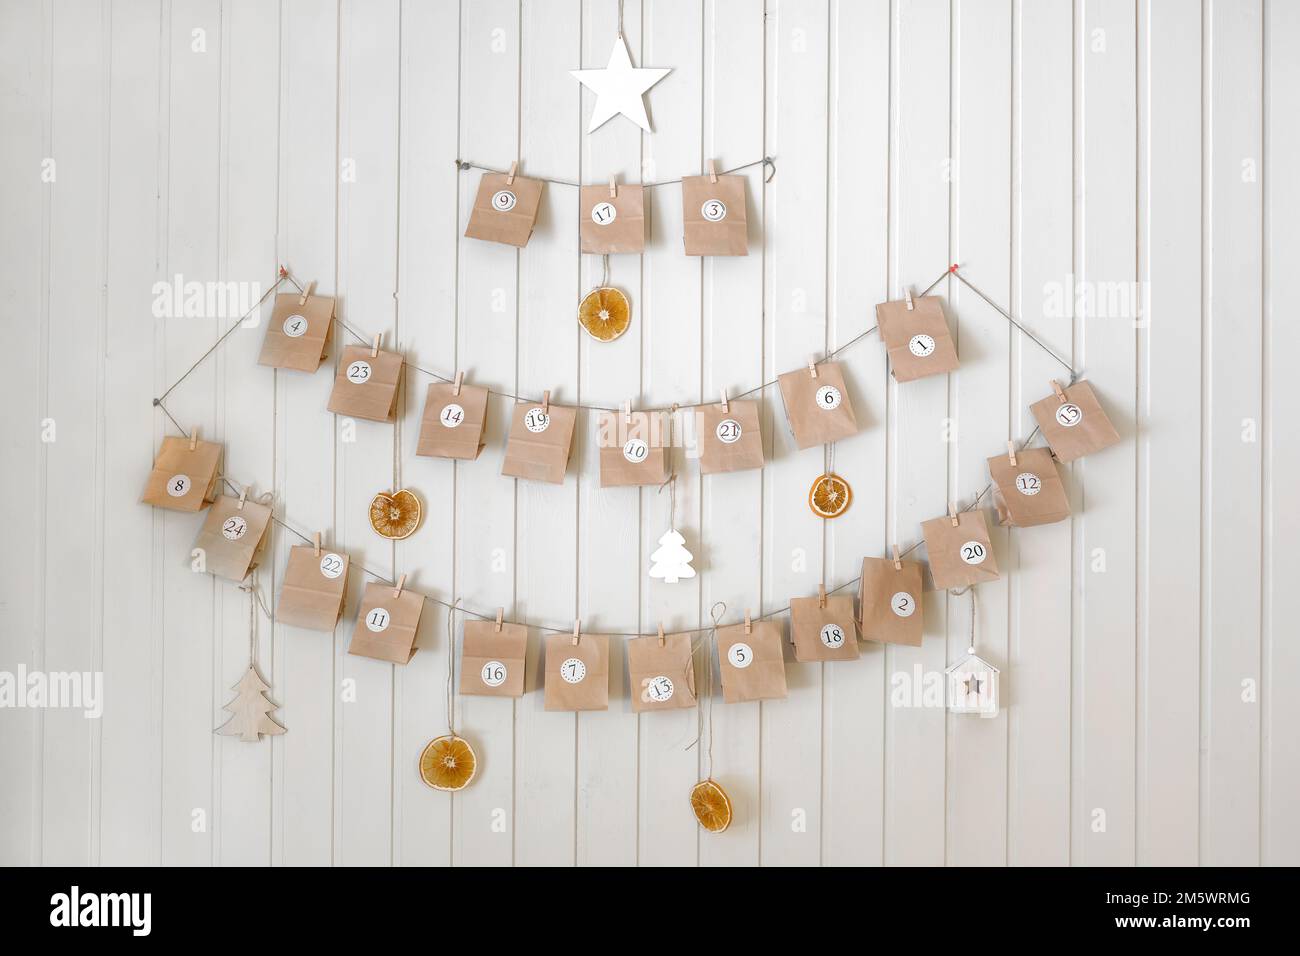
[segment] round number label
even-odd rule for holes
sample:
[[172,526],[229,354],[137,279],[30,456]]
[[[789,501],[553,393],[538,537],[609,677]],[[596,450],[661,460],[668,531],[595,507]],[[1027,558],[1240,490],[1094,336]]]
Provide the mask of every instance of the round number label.
[[733,667],[742,669],[747,667],[752,663],[754,655],[751,646],[743,642],[737,642],[730,647],[727,654],[728,660]]
[[368,362],[359,360],[354,362],[349,365],[346,371],[347,380],[355,384],[364,384],[370,379],[372,372],[371,366]]
[[481,678],[484,684],[491,687],[497,687],[503,684],[507,677],[507,668],[502,662],[493,660],[484,664],[481,670]]
[[1017,489],[1022,495],[1031,496],[1038,494],[1041,489],[1041,482],[1038,476],[1032,473],[1026,472],[1020,474],[1016,477],[1015,484]]
[[935,341],[931,336],[924,334],[919,334],[912,337],[909,342],[909,349],[912,354],[919,357],[926,357],[933,353],[935,349]]
[[821,629],[820,638],[823,644],[832,649],[838,648],[843,646],[845,639],[845,635],[843,630],[839,625],[833,624],[827,624]]
[[645,678],[642,682],[643,689],[642,694],[642,700],[649,702],[666,702],[673,696],[674,690],[673,682],[665,676],[661,675],[653,678]]
[[1076,425],[1082,420],[1083,414],[1081,409],[1077,404],[1066,402],[1058,406],[1055,413],[1055,418],[1058,424],[1064,427],[1070,428]]
[[308,326],[307,320],[301,315],[294,314],[289,316],[285,321],[283,325],[283,332],[286,336],[295,338],[304,335],[307,330]]
[[646,460],[648,453],[648,445],[644,440],[634,438],[628,440],[623,447],[623,456],[629,463],[638,464]]
[[442,410],[439,416],[439,420],[446,428],[456,428],[464,421],[464,408],[454,402],[445,406]]
[[248,527],[246,520],[241,516],[235,515],[226,519],[222,526],[222,533],[225,538],[232,541],[241,539],[246,534]]
[[191,487],[191,481],[187,475],[179,474],[171,477],[167,483],[167,491],[170,496],[175,497],[182,497],[188,493]]
[[591,211],[591,219],[598,225],[604,226],[613,223],[617,217],[617,210],[614,205],[608,202],[602,202],[595,205]]
[[498,211],[505,212],[509,211],[515,207],[517,200],[516,195],[509,190],[502,189],[493,194],[491,202],[493,207]]
[[365,619],[365,624],[370,631],[378,633],[387,629],[391,620],[391,616],[385,608],[374,608],[367,615]]
[[842,398],[840,391],[836,387],[829,385],[824,385],[819,388],[816,393],[816,403],[818,407],[824,410],[832,410],[840,406]]
[[705,202],[701,208],[701,214],[703,218],[711,222],[717,222],[726,218],[727,212],[726,205],[721,200],[711,199]]
[[983,563],[987,556],[987,548],[983,543],[976,541],[968,541],[961,546],[960,551],[961,560],[970,565],[978,565]]
[[895,593],[891,599],[891,609],[895,615],[903,618],[910,617],[914,612],[916,608],[916,602],[909,593],[900,591]]
[[539,433],[543,432],[548,428],[550,420],[549,414],[542,409],[542,407],[538,406],[529,409],[524,417],[524,424],[529,431],[535,433]]
[[738,421],[731,419],[726,419],[719,423],[716,429],[716,436],[718,440],[726,444],[734,443],[740,439],[742,434],[742,428]]
[[336,579],[343,573],[344,567],[344,563],[342,557],[335,553],[327,553],[322,556],[319,567],[321,574],[327,578],[332,579]]
[[567,682],[572,684],[576,684],[580,682],[585,678],[587,670],[585,664],[582,660],[575,658],[569,658],[562,662],[560,666],[560,672],[563,679]]

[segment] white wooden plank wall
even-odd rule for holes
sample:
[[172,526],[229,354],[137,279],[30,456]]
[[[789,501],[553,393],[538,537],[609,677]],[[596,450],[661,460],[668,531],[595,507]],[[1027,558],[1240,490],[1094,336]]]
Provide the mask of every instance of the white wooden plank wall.
[[[0,709],[0,864],[1298,864],[1297,617],[1300,445],[1287,423],[1300,337],[1276,280],[1300,255],[1300,192],[1284,170],[1300,147],[1300,12],[1279,0],[626,0],[624,34],[636,64],[674,69],[648,96],[653,136],[618,120],[586,136],[593,100],[566,71],[604,65],[617,24],[616,0],[280,0],[6,0],[0,13],[0,315],[9,357],[0,384],[5,466],[0,471],[0,670],[103,671],[106,709],[98,721],[69,710]],[[149,403],[217,339],[225,320],[152,317],[155,280],[271,282],[278,262],[339,298],[340,317],[427,368],[554,401],[657,405],[734,395],[874,325],[874,303],[929,284],[951,261],[1094,381],[1126,441],[1067,468],[1076,517],[1057,526],[993,533],[1003,580],[979,589],[977,644],[1003,670],[1005,711],[994,721],[889,705],[897,674],[941,670],[968,642],[968,599],[929,594],[922,648],[864,646],[855,665],[789,664],[789,700],[716,707],[712,763],[738,814],[725,835],[701,835],[686,809],[687,789],[708,770],[693,711],[632,715],[621,642],[612,646],[610,712],[560,715],[542,710],[535,635],[524,699],[456,698],[456,720],[483,760],[474,786],[453,798],[426,789],[414,771],[421,746],[446,728],[447,617],[428,605],[415,659],[403,669],[346,654],[364,575],[351,575],[347,613],[333,636],[262,622],[257,650],[289,734],[252,745],[212,734],[248,653],[248,595],[188,567],[198,519],[136,504],[166,421]],[[325,411],[332,366],[311,377],[256,367],[262,328],[238,331],[167,400],[174,415],[226,444],[226,472],[276,494],[290,521],[413,587],[538,624],[698,628],[720,600],[734,617],[855,578],[862,557],[916,541],[920,523],[985,486],[985,458],[1034,428],[1028,408],[1060,370],[963,285],[943,282],[964,365],[959,375],[896,386],[874,338],[845,354],[863,433],[834,452],[857,495],[847,516],[824,527],[803,503],[829,452],[794,448],[775,389],[763,395],[768,467],[705,479],[679,448],[677,512],[701,575],[672,587],[648,581],[648,555],[669,522],[666,492],[599,488],[593,419],[581,417],[571,476],[558,488],[498,478],[509,405],[494,400],[482,458],[459,464],[413,456],[428,377],[408,373],[399,428],[359,422],[354,436]],[[651,240],[644,257],[613,257],[610,279],[633,300],[633,328],[613,345],[591,342],[573,320],[578,298],[600,280],[600,260],[578,255],[576,190],[547,186],[534,240],[522,250],[461,239],[479,174],[457,172],[453,158],[594,182],[664,179],[775,155],[777,178],[747,170],[751,255],[737,260],[682,257],[679,191],[648,193]],[[370,496],[402,483],[423,495],[426,525],[407,542],[383,544],[364,521]],[[261,585],[275,595],[292,538],[277,531]],[[1141,314],[1098,315],[1113,289],[1136,290]]]

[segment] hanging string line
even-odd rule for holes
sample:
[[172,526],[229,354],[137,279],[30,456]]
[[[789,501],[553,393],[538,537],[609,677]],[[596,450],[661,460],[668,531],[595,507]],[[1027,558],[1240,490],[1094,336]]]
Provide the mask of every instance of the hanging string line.
[[[773,157],[765,156],[759,159],[725,170],[717,171],[717,175],[733,174],[760,165],[765,168],[764,183],[770,183],[777,172]],[[474,169],[489,173],[508,175],[509,169],[500,169],[470,161],[457,159],[455,162],[458,169],[462,171]],[[516,176],[538,180],[558,185],[580,188],[585,184],[576,181],[547,177],[526,175],[516,170]],[[684,177],[640,184],[646,189],[678,184],[682,183]],[[600,182],[586,185],[604,185]]]
[[1072,382],[1082,373],[1075,370],[1070,363],[1063,358],[1022,325],[1005,310],[978,288],[968,281],[954,266],[951,270],[952,274],[980,298],[999,313],[1013,326],[1026,336],[1035,344],[1070,373]]

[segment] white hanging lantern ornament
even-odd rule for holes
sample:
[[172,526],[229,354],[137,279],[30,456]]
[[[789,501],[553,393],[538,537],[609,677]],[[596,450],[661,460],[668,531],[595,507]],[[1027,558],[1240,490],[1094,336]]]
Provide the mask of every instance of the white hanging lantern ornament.
[[975,594],[973,587],[968,589],[971,595],[971,637],[966,655],[946,669],[948,710],[952,714],[978,716],[988,718],[996,717],[999,712],[999,668],[975,654],[974,642],[975,606]]

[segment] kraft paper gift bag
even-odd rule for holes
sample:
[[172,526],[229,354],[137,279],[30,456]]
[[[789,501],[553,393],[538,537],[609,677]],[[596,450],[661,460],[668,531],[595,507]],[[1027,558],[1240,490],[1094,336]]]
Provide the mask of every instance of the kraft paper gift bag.
[[576,417],[576,409],[550,403],[546,397],[542,403],[518,402],[514,410],[501,475],[555,483],[563,483],[571,449]]
[[516,175],[497,173],[485,173],[481,180],[464,236],[521,247],[527,244],[534,227],[540,203],[543,181]]
[[921,603],[923,587],[922,567],[920,563],[887,559],[864,558],[859,593],[859,616],[862,638],[870,641],[917,646],[921,646],[923,633],[923,616]]
[[520,697],[524,692],[525,670],[528,631],[525,625],[490,621],[465,621],[460,682],[460,694],[465,695]]
[[319,631],[333,631],[342,614],[349,562],[349,555],[310,545],[292,547],[276,612],[277,620],[283,623]]
[[1028,448],[1015,452],[1014,459],[1009,453],[989,458],[988,463],[991,477],[998,489],[997,510],[1001,524],[1024,527],[1058,522],[1068,517],[1072,512],[1057,462],[1048,448]]
[[218,497],[209,509],[194,543],[194,548],[202,550],[205,569],[216,576],[239,582],[258,564],[266,546],[271,515],[271,507],[246,499],[224,495]]
[[375,421],[392,422],[395,417],[397,390],[403,367],[403,356],[399,353],[362,346],[350,346],[343,349],[328,405],[329,412]]
[[760,423],[760,410],[758,401],[728,401],[725,406],[720,403],[699,408],[699,428],[697,439],[699,443],[701,473],[707,474],[763,468],[764,454]]
[[488,388],[450,383],[435,383],[428,386],[416,454],[420,456],[468,460],[476,459],[484,446],[483,436],[487,410]]
[[642,253],[645,247],[644,193],[642,186],[617,184],[610,186],[581,186],[579,204],[581,252],[594,254]]
[[734,703],[766,699],[784,699],[787,695],[781,625],[775,622],[761,621],[748,625],[740,624],[717,629],[716,636],[721,680],[725,703]]
[[157,507],[186,512],[196,512],[215,499],[223,452],[223,445],[184,437],[169,436],[164,438],[143,492],[141,502]]
[[877,323],[888,354],[891,371],[896,381],[903,382],[952,371],[959,367],[959,360],[939,298],[933,295],[912,298],[913,308],[909,311],[907,300],[886,302],[877,305]]
[[398,664],[406,664],[418,650],[414,644],[425,600],[423,595],[414,591],[379,582],[372,582],[366,585],[348,653]]
[[691,635],[685,633],[634,638],[628,641],[627,651],[632,711],[637,712],[690,708],[696,705],[694,666],[691,644]]
[[854,660],[859,658],[857,628],[852,596],[827,595],[824,599],[819,596],[790,599],[792,641],[794,645],[796,661],[804,662]]
[[325,357],[332,333],[335,299],[331,297],[310,295],[303,304],[301,293],[277,293],[271,319],[266,331],[258,363],[265,366],[312,372],[316,371]]
[[1119,442],[1120,436],[1102,408],[1093,388],[1087,381],[1080,381],[1063,388],[1053,381],[1054,394],[1031,405],[1031,410],[1053,452],[1061,462],[1066,463]]
[[576,645],[571,634],[549,634],[545,640],[544,710],[549,711],[608,710],[608,637],[599,635],[580,635]]
[[922,523],[922,533],[926,543],[931,573],[936,589],[958,588],[998,579],[999,575],[992,549],[986,517],[980,509],[934,518]]
[[785,373],[778,379],[787,418],[798,448],[802,449],[839,440],[856,434],[859,429],[849,398],[840,364],[835,362],[825,362],[815,366],[815,371],[805,368]]
[[748,255],[745,177],[732,175],[684,177],[682,183],[684,240],[685,254],[689,256],[743,256]]
[[668,449],[662,445],[666,433],[661,426],[656,434],[650,422],[660,420],[650,413],[638,413],[629,419],[625,412],[603,412],[599,415],[597,433],[601,487],[661,485],[668,479]]

